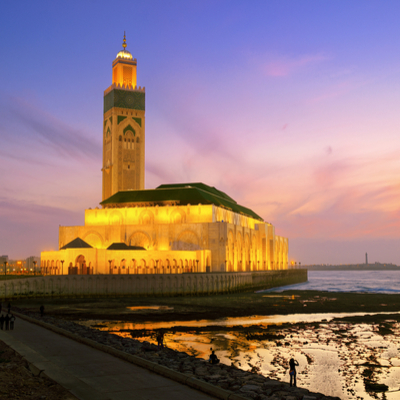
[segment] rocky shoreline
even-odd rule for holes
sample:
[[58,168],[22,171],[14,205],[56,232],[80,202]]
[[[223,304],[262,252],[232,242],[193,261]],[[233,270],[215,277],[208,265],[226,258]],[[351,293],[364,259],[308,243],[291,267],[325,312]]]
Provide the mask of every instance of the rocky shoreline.
[[304,388],[292,387],[287,383],[274,380],[255,373],[241,370],[235,367],[222,364],[213,365],[204,360],[189,355],[185,353],[172,350],[167,348],[159,349],[156,345],[146,342],[142,342],[129,338],[124,338],[110,333],[89,328],[70,321],[60,319],[49,316],[40,317],[38,313],[30,312],[22,309],[14,310],[36,320],[44,322],[65,330],[79,336],[113,348],[163,366],[175,371],[232,392],[245,399],[268,400],[341,400],[337,397],[332,397],[319,393],[314,393]]

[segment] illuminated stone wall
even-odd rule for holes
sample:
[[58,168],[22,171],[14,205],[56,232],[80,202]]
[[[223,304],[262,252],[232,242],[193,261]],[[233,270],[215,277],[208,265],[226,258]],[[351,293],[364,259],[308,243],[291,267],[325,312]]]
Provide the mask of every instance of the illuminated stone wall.
[[0,281],[0,297],[9,298],[44,296],[117,296],[121,295],[140,296],[152,295],[161,296],[208,294],[228,293],[269,288],[288,285],[307,281],[307,270],[293,270],[233,273],[187,274],[139,275],[124,276],[120,275],[107,276],[103,275],[51,276]]
[[104,200],[108,198],[119,191],[140,189],[144,189],[145,169],[145,130],[144,89],[136,89],[124,88],[119,90],[111,86],[105,93],[105,109],[110,108],[104,113],[103,136],[103,188],[102,199]]
[[[238,214],[214,205],[107,208],[85,211],[85,226],[59,227],[59,249],[78,237],[93,247],[92,249],[71,249],[42,253],[42,271],[47,274],[62,274],[61,260],[64,260],[64,266],[80,267],[85,266],[95,273],[105,274],[128,270],[134,273],[144,273],[173,268],[175,273],[190,272],[224,272],[273,270],[286,269],[288,265],[288,240],[275,235],[273,226],[250,217]],[[144,247],[147,251],[111,251],[106,249],[113,243],[124,243],[130,246]],[[64,275],[69,270],[64,268]]]

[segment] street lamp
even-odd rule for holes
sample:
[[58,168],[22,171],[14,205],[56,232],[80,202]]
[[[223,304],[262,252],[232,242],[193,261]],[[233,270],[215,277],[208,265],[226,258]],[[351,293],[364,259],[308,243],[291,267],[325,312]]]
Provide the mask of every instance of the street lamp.
[[111,274],[111,266],[112,260],[108,260],[109,264],[109,274]]
[[63,265],[65,261],[66,260],[61,260],[62,268],[62,276],[63,274]]
[[7,261],[4,261],[5,273],[5,277],[6,279],[6,275],[8,263]]
[[36,275],[36,271],[37,261],[33,261],[34,267],[34,275]]

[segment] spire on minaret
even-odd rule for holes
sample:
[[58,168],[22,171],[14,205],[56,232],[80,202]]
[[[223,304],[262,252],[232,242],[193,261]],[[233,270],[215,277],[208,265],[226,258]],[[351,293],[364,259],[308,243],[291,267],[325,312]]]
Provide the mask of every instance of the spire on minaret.
[[125,51],[126,46],[127,48],[126,39],[126,34],[124,30],[124,37],[122,46]]
[[128,60],[132,60],[133,58],[131,54],[131,53],[126,50],[127,45],[126,42],[126,33],[124,30],[124,36],[122,45],[123,49],[118,53],[116,59],[120,58]]

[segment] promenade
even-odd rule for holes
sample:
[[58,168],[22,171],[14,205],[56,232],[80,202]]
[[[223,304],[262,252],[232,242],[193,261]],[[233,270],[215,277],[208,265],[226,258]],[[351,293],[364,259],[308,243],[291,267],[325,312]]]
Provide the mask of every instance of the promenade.
[[16,351],[35,367],[43,371],[49,377],[63,386],[79,399],[84,400],[162,400],[166,399],[183,400],[211,400],[216,398],[192,388],[156,374],[150,371],[58,334],[37,325],[18,318],[13,331],[0,331],[0,339]]

